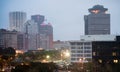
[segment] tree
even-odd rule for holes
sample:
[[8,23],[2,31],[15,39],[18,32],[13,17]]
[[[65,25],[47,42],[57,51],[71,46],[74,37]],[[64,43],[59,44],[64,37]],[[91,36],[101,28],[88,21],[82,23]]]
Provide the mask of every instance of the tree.
[[2,70],[3,66],[10,65],[11,61],[15,58],[15,53],[16,55],[15,49],[11,47],[7,47],[9,48],[4,48],[0,50],[0,67]]
[[[23,54],[18,56],[18,59],[21,59],[24,63],[25,61],[30,62],[40,62],[44,60],[52,61],[59,60],[60,60],[60,52],[57,50],[53,50],[49,51],[40,51],[36,52],[38,51],[34,52],[27,52]],[[50,57],[48,60],[46,57],[48,54]]]
[[3,49],[2,59],[9,60],[13,60],[15,56],[16,53],[14,48],[10,47]]

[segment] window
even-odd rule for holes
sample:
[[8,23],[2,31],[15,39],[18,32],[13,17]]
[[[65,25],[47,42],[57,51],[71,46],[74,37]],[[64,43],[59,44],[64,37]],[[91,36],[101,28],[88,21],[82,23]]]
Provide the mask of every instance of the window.
[[115,63],[118,63],[118,60],[116,59],[112,61]]
[[78,57],[83,57],[83,54],[77,54]]
[[91,49],[91,47],[84,47],[84,49]]
[[93,52],[93,56],[96,56],[96,52]]
[[116,52],[112,52],[112,56],[116,56],[118,54]]
[[77,60],[75,58],[71,58],[71,60]]
[[84,53],[91,53],[91,50],[85,50]]
[[75,49],[75,47],[71,47],[71,49]]
[[75,45],[75,43],[73,42],[71,42],[71,45]]
[[72,53],[72,57],[75,57],[77,55],[73,54]]
[[87,57],[91,57],[91,54],[86,54],[83,56]]
[[81,49],[81,47],[76,48],[79,49]]
[[77,53],[83,53],[83,51],[79,50],[78,49]]
[[74,53],[77,51],[73,50],[70,52]]
[[102,60],[100,59],[97,61],[100,63],[102,63]]
[[90,42],[85,42],[87,43],[83,43],[86,45],[90,45]]

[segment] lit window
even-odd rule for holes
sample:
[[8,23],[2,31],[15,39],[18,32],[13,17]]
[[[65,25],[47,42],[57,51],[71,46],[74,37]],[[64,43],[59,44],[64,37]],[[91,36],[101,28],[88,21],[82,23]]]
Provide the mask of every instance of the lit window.
[[102,60],[101,59],[97,60],[100,62],[98,63],[102,63]]
[[98,14],[100,11],[101,10],[92,10],[93,13]]
[[112,52],[112,56],[116,56],[117,55],[116,52]]
[[112,61],[115,63],[118,63],[118,60],[116,59]]
[[96,56],[96,52],[93,52],[93,56]]

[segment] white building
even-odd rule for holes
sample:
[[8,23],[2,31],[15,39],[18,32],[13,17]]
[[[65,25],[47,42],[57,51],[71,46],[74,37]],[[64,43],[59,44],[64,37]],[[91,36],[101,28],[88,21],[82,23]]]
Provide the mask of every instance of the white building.
[[20,31],[21,32],[23,30],[24,24],[26,20],[26,13],[24,12],[17,11],[13,12],[10,12],[9,14],[9,18],[10,28],[11,32],[13,30]]
[[91,41],[82,41],[78,40],[80,41],[70,41],[71,49],[71,62],[80,62],[81,59],[83,62],[87,62],[92,60],[92,46]]

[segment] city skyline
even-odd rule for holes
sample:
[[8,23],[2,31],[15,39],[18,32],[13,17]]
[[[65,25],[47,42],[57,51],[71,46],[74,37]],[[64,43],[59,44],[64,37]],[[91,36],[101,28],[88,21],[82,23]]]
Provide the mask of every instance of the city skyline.
[[9,12],[18,11],[22,11],[27,13],[27,20],[29,20],[31,16],[32,15],[41,14],[39,15],[44,15],[47,20],[47,22],[50,22],[52,24],[53,28],[54,40],[78,40],[80,39],[80,35],[84,35],[84,15],[85,15],[89,14],[88,9],[92,7],[97,4],[102,5],[106,8],[108,8],[108,13],[111,14],[111,34],[120,34],[119,26],[120,9],[118,9],[120,0],[111,1],[107,0],[86,0],[88,1],[82,0],[74,0],[76,1],[69,0],[63,1],[65,0],[57,0],[59,1],[53,0],[43,0],[45,1],[39,0],[34,1],[32,0],[19,0],[21,1],[13,0],[10,1],[6,0],[2,0],[0,3],[0,11],[1,9],[0,18],[0,28],[8,28],[9,26]]

